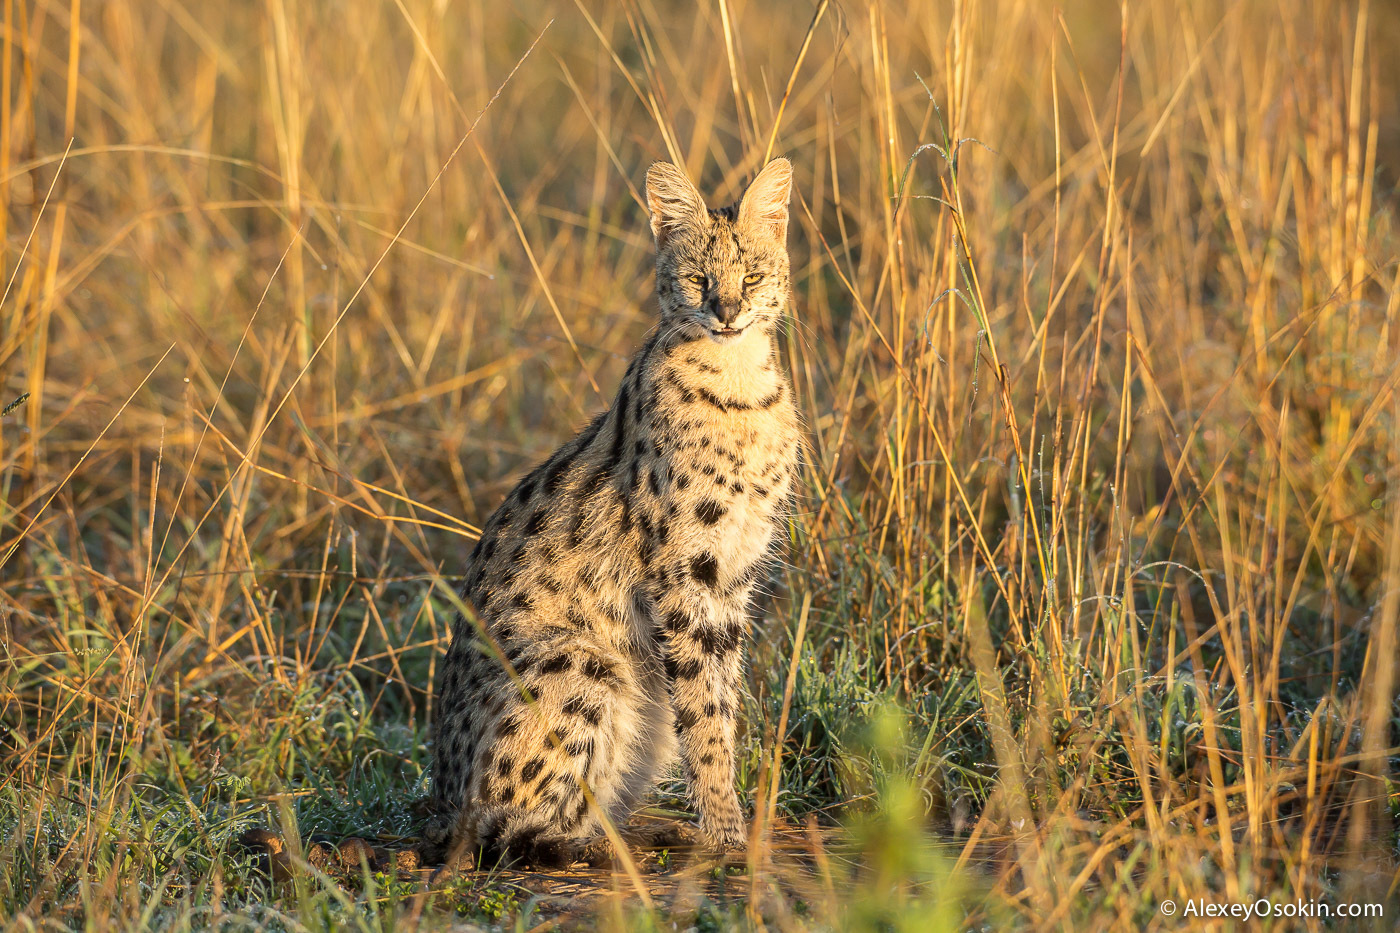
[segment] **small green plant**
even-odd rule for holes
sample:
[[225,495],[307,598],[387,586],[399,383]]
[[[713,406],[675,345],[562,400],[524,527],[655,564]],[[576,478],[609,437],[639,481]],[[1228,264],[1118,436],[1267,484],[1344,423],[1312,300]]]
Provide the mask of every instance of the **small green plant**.
[[941,854],[928,825],[926,804],[918,786],[910,779],[911,765],[906,713],[894,704],[885,704],[871,718],[865,738],[866,753],[878,763],[873,807],[849,822],[850,837],[860,853],[853,875],[845,920],[846,929],[861,931],[954,931],[964,929],[966,912],[962,905],[964,882],[952,874],[950,862]]
[[502,886],[488,886],[485,890],[476,892],[473,899],[458,910],[465,916],[483,917],[499,921],[516,913],[519,908],[519,895],[516,890]]

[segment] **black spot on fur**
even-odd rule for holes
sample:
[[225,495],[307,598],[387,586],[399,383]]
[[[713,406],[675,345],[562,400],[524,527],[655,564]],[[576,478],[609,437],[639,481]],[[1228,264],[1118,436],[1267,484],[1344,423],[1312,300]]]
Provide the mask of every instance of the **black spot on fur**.
[[693,557],[690,566],[692,576],[698,581],[712,587],[717,583],[719,570],[717,562],[714,556],[706,552]]
[[588,477],[580,487],[580,493],[584,499],[593,496],[612,475],[613,466],[609,463],[601,467]]
[[694,635],[704,653],[713,657],[724,653],[724,648],[727,643],[727,639],[725,631],[719,628],[704,627],[697,630]]
[[599,658],[589,657],[582,665],[580,669],[583,675],[599,682],[617,684],[617,679],[612,666]]
[[704,499],[697,506],[695,512],[697,519],[708,526],[714,525],[726,514],[727,510],[723,505],[711,499]]
[[632,388],[630,378],[625,378],[622,385],[614,410],[614,432],[608,459],[608,468],[611,469],[621,462],[626,439],[626,429],[627,411]]
[[542,769],[544,764],[544,759],[540,757],[535,757],[522,768],[521,773],[521,780],[524,782],[532,781],[539,773]]
[[557,491],[573,462],[574,454],[570,453],[558,457],[547,466],[544,478],[544,489],[547,494],[551,495]]
[[537,671],[540,676],[550,675],[564,672],[570,670],[572,666],[572,660],[569,656],[560,654],[553,656],[545,660],[538,666]]
[[592,756],[595,746],[595,740],[590,737],[586,738],[580,738],[571,740],[564,745],[564,751],[572,757],[588,756]]
[[700,391],[700,396],[705,402],[713,407],[717,408],[722,412],[728,412],[731,406],[723,400],[709,391],[702,388]]
[[583,533],[584,515],[581,510],[574,518],[571,523],[568,535],[568,546],[575,549],[581,546],[583,542]]
[[566,714],[579,716],[589,724],[596,726],[601,720],[601,710],[598,706],[590,704],[581,697],[573,697],[564,704],[562,711]]
[[528,536],[532,536],[538,534],[544,527],[548,518],[548,514],[546,509],[538,509],[532,514],[525,527],[524,534]]
[[727,655],[737,650],[743,639],[745,632],[745,624],[741,621],[732,622],[725,627],[720,648],[721,654]]
[[697,678],[703,669],[701,663],[693,660],[681,662],[672,657],[667,657],[665,661],[666,673],[671,680],[691,680]]

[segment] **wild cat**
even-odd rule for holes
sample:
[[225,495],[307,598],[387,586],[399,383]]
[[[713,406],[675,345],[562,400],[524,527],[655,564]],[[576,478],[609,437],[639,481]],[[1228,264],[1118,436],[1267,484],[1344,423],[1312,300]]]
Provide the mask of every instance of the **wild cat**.
[[647,171],[646,195],[654,241],[661,323],[631,361],[612,406],[519,482],[488,521],[471,555],[463,594],[478,619],[458,618],[440,676],[432,783],[435,818],[428,835],[432,844],[546,865],[567,863],[601,834],[600,813],[620,824],[679,750],[703,840],[720,851],[742,846],[746,827],[735,787],[735,732],[751,597],[779,543],[799,458],[799,424],[790,386],[776,356],[775,335],[789,298],[789,262],[785,245],[792,166],[782,158],[769,162],[734,206],[710,210],[680,168],[660,161]]

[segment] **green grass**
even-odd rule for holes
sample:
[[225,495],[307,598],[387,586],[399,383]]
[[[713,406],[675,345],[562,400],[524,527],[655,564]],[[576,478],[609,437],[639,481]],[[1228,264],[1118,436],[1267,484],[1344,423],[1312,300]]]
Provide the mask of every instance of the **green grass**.
[[[1162,902],[1381,903],[1386,916],[1200,922],[1212,930],[1389,929],[1400,912],[1396,632],[1400,609],[1400,229],[1400,60],[1388,53],[1400,21],[1387,4],[1071,4],[1061,13],[1029,0],[801,5],[555,2],[243,3],[15,1],[0,11],[0,192],[5,282],[0,323],[0,916],[7,929],[534,929],[1170,930],[1194,927]],[[566,878],[493,868],[435,883],[373,871],[326,874],[306,863],[281,883],[238,840],[250,826],[276,829],[294,854],[348,835],[404,846],[421,828],[436,673],[455,611],[452,593],[473,536],[513,481],[604,404],[653,319],[650,242],[638,194],[649,161],[675,159],[718,201],[735,197],[771,149],[794,160],[793,312],[784,342],[810,445],[787,558],[770,585],[752,647],[739,782],[753,807],[755,843],[743,865],[711,869],[671,852],[643,859],[642,877],[589,875],[592,895],[563,913]],[[654,801],[658,813],[684,813],[684,784],[668,780]]]

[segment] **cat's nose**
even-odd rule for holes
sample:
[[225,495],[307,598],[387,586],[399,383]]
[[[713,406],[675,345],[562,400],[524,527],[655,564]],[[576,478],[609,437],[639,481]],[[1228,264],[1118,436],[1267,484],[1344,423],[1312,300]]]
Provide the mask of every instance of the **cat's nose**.
[[721,325],[730,325],[738,316],[741,308],[737,302],[728,302],[721,300],[714,300],[709,308]]

